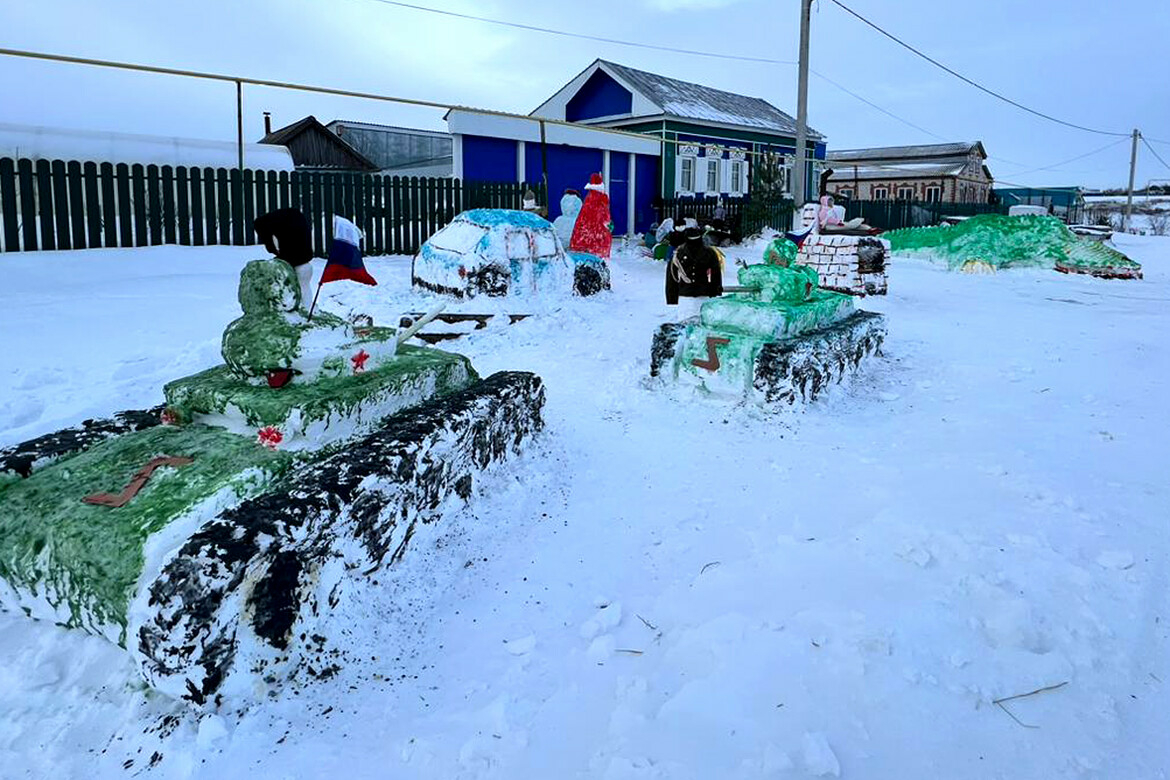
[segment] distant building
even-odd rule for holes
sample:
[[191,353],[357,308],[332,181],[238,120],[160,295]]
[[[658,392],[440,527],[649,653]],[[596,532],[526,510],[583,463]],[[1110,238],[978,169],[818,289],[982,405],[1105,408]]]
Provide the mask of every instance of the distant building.
[[311,115],[275,131],[270,130],[266,114],[266,134],[260,143],[287,147],[297,170],[327,171],[374,172],[379,170],[378,166],[351,145],[327,128]]
[[1085,206],[1084,189],[1074,186],[1064,187],[1021,188],[995,188],[993,192],[996,198],[1006,206],[1021,205],[1035,205],[1045,207],[1052,214],[1069,223],[1082,222]]
[[453,174],[452,138],[450,133],[415,129],[346,120],[334,120],[325,126],[375,164],[383,174],[436,177],[447,177]]
[[[236,141],[224,141],[52,127],[0,123],[0,157],[73,161],[117,164],[228,168],[236,168],[239,164],[239,148]],[[281,146],[253,144],[244,144],[244,163],[247,168],[292,171],[295,165],[288,149]]]
[[991,194],[993,178],[985,162],[987,155],[981,141],[938,144],[857,149],[828,152],[826,165],[833,171],[826,184],[828,192],[862,200],[902,199],[907,200],[987,203]]

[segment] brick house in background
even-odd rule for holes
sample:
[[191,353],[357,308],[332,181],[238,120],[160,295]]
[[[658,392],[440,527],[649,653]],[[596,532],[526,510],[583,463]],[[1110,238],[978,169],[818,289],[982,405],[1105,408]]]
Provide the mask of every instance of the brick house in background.
[[834,151],[828,152],[826,164],[833,171],[826,184],[829,193],[865,200],[895,199],[929,201],[987,203],[992,192],[993,178],[985,162],[987,155],[981,141],[924,145],[887,147]]

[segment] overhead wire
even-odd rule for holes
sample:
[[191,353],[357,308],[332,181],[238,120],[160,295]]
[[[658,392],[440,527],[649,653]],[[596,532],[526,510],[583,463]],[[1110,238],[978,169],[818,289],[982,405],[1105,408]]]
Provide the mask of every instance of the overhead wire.
[[718,59],[785,65],[797,65],[796,61],[712,52],[667,46],[567,31],[470,14],[393,0],[371,0],[387,5],[502,26],[560,36],[646,49],[671,52]]
[[[781,65],[797,65],[795,61],[770,58],[736,55],[660,45],[574,32],[437,8],[398,0],[371,0],[381,4],[506,27],[560,36],[601,42],[630,47],[721,59]],[[925,128],[879,105],[815,69],[809,69],[815,76],[857,100],[885,115],[934,139],[946,142],[950,139]],[[998,156],[988,155],[989,160],[1026,168],[1026,164]]]
[[1049,165],[1016,172],[1010,175],[1017,176],[1036,172],[1052,170],[1061,166],[1102,152],[1126,142],[1129,138],[1122,138],[1111,142],[1103,146],[1093,150],[1065,160]]
[[1081,125],[1061,119],[1029,107],[981,84],[958,72],[891,33],[847,6],[839,0],[829,0],[833,3],[871,28],[923,59],[973,87],[1015,107],[1049,121],[1086,132],[1110,136],[1128,136],[1131,134],[1106,131]]
[[1144,136],[1140,136],[1143,143],[1146,147],[1162,165],[1170,169],[1170,164],[1167,163],[1147,141]]

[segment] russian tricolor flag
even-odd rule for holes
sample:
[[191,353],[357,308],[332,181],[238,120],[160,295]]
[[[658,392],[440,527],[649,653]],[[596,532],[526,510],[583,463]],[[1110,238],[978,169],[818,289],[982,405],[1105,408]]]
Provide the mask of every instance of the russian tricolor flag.
[[323,271],[319,284],[340,280],[349,280],[369,285],[377,285],[376,280],[366,271],[359,246],[363,233],[355,224],[344,218],[337,215],[333,216],[334,238],[330,248],[327,264]]
[[815,221],[800,231],[789,231],[785,233],[785,237],[792,241],[799,249],[811,233],[816,224]]

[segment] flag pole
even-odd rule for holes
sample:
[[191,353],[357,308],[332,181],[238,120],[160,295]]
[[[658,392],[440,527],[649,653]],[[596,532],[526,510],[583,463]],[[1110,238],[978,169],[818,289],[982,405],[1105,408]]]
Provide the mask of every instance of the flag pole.
[[323,282],[319,281],[311,306],[309,310],[307,320],[311,322],[312,315],[316,305]]

